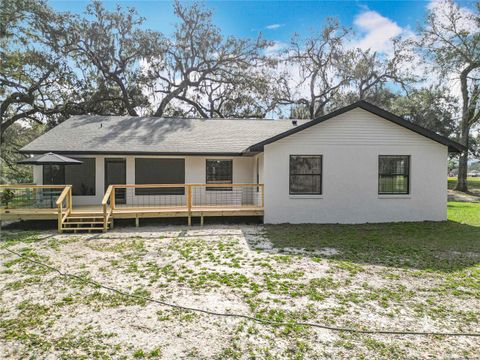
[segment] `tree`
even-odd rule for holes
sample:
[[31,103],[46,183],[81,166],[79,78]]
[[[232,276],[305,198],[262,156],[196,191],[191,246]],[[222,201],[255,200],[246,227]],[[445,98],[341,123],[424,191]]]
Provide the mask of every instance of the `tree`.
[[[477,14],[473,13],[461,8],[449,0],[429,11],[426,21],[426,25],[421,30],[422,39],[418,44],[422,54],[431,58],[444,77],[452,76],[460,82],[461,113],[459,137],[461,143],[469,148],[472,127],[480,121],[480,5],[477,5]],[[456,189],[464,192],[468,190],[467,182],[468,150],[460,154],[458,178]]]
[[111,104],[108,108],[112,113],[118,115],[127,113],[132,116],[138,116],[137,107],[148,107],[148,100],[142,92],[143,88],[147,85],[141,75],[141,61],[147,61],[153,57],[161,57],[165,50],[163,36],[157,32],[140,29],[144,19],[140,17],[134,9],[129,8],[125,11],[119,6],[112,12],[106,11],[101,2],[95,1],[87,6],[85,16],[71,16],[63,23],[58,24],[56,31],[64,35],[58,50],[63,52],[74,60],[82,73],[82,89],[84,93],[88,94],[87,99],[92,99],[89,105],[84,107],[85,112],[96,112],[100,109],[92,108],[102,100]]
[[[294,104],[297,112],[301,109],[308,109],[309,118],[313,119],[324,114],[328,104],[350,80],[346,71],[345,54],[343,43],[348,31],[344,28],[334,19],[329,19],[319,35],[311,37],[302,41],[296,36],[292,37],[291,45],[284,61],[289,65],[298,68],[299,81],[294,86],[299,90],[297,94],[291,92],[292,81],[284,81],[283,85],[288,96],[279,101],[283,104]],[[304,116],[302,111],[298,115]]]
[[272,75],[265,66],[256,67],[251,66],[247,71],[242,74],[238,73],[222,78],[218,78],[214,81],[208,80],[203,81],[199,86],[190,91],[193,96],[189,97],[185,95],[178,98],[188,103],[191,103],[195,113],[205,118],[265,118],[267,114],[275,109],[278,89],[277,84]]
[[347,53],[348,61],[346,67],[349,73],[349,85],[353,88],[353,92],[356,96],[358,100],[364,100],[375,97],[375,94],[383,90],[387,84],[394,84],[401,87],[403,91],[408,92],[410,86],[415,80],[410,74],[407,68],[407,64],[411,63],[413,58],[409,49],[410,41],[403,41],[397,38],[392,40],[393,48],[392,53],[384,54],[380,54],[369,49],[365,50],[357,48]]
[[243,86],[246,91],[259,88],[252,82],[257,81],[257,72],[251,70],[264,64],[265,59],[262,52],[269,43],[265,41],[260,37],[255,41],[232,37],[224,38],[218,28],[213,24],[211,11],[205,9],[198,3],[194,3],[190,6],[184,6],[177,0],[174,5],[174,12],[180,21],[177,25],[173,38],[166,41],[165,52],[160,56],[152,58],[145,67],[144,75],[150,84],[150,89],[154,94],[156,105],[155,116],[164,116],[176,99],[183,106],[192,107],[202,117],[219,116],[224,110],[225,103],[233,100],[228,98],[231,94],[238,93]]
[[2,23],[0,46],[1,53],[0,60],[0,133],[2,140],[6,130],[16,122],[21,120],[29,122],[42,122],[48,118],[64,116],[68,111],[69,104],[75,100],[71,84],[75,83],[75,75],[64,56],[55,51],[55,45],[56,37],[54,33],[48,33],[46,24],[57,20],[58,16],[42,1],[24,0],[4,0],[2,4],[2,8],[0,23]]
[[455,135],[457,131],[457,127],[454,117],[458,110],[455,98],[449,94],[449,90],[440,85],[427,88],[417,89],[409,93],[408,96],[398,96],[391,102],[390,109],[392,112],[414,123],[429,129],[446,137],[451,137]]
[[0,149],[1,156],[0,161],[0,183],[32,183],[33,181],[31,165],[16,165],[17,161],[25,159],[25,156],[18,152],[21,148],[42,134],[45,127],[43,124],[33,123],[32,126],[26,126],[18,123],[14,123],[5,131],[4,140],[1,142]]
[[[382,108],[388,109],[392,110],[392,105],[395,99],[404,96],[393,92],[386,87],[381,87],[375,88],[375,90],[371,89],[368,93],[367,96],[362,99],[367,101]],[[335,97],[331,100],[330,105],[328,108],[330,112],[331,111],[348,105],[360,100],[357,92],[353,90],[348,90],[335,95]]]

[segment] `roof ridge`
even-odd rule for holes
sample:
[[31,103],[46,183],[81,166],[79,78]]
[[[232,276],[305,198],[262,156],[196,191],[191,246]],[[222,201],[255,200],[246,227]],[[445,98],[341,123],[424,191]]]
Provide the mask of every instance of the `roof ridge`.
[[84,117],[88,117],[95,118],[93,117],[104,118],[115,118],[138,119],[145,119],[168,120],[188,120],[211,121],[226,121],[224,120],[233,121],[294,121],[292,120],[301,121],[310,121],[313,119],[308,119],[292,118],[294,119],[286,118],[281,118],[277,119],[271,118],[197,118],[175,117],[165,117],[143,116],[117,115],[73,115],[68,119],[62,122],[63,123],[71,118]]

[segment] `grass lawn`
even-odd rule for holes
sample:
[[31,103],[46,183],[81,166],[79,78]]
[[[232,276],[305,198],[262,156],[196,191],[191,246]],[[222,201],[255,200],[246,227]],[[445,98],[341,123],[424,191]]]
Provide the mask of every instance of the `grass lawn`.
[[[341,333],[295,325],[296,320],[356,328],[449,332],[480,332],[480,204],[451,202],[449,206],[449,221],[444,223],[409,223],[353,225],[301,225],[174,227],[123,228],[104,234],[57,234],[53,232],[8,231],[3,233],[0,245],[0,359],[45,358],[229,359],[336,359],[477,358],[480,338],[430,336],[424,337]],[[175,309],[90,286],[81,281],[64,278],[55,272],[11,255],[6,248],[17,251],[60,269],[137,295],[148,296],[171,303],[222,312],[239,313],[290,324],[286,326],[269,326],[238,318],[223,318]]]
[[[468,187],[470,192],[480,195],[480,177],[468,177],[467,180]],[[448,180],[448,188],[450,189],[454,189],[457,181],[457,177],[449,177]]]
[[311,224],[298,226],[286,225],[266,225],[267,235],[276,248],[294,247],[305,248],[307,252],[326,247],[333,247],[340,250],[340,254],[332,257],[337,259],[360,263],[432,270],[437,271],[452,271],[476,264],[479,258],[461,256],[455,257],[450,254],[462,254],[470,252],[480,254],[480,204],[472,203],[448,202],[448,221],[443,223],[430,222],[422,223],[400,223],[349,225],[324,225],[320,226]]

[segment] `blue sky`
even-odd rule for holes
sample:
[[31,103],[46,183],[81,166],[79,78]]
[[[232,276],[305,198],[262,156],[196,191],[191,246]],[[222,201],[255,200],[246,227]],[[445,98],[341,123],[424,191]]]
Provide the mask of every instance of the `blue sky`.
[[[327,16],[337,17],[343,25],[354,29],[359,39],[376,30],[379,36],[386,36],[385,32],[415,31],[421,23],[429,3],[428,1],[204,1],[206,6],[214,11],[214,21],[222,30],[224,34],[245,37],[256,37],[260,31],[267,39],[283,43],[287,43],[294,32],[304,35],[320,30]],[[175,22],[171,1],[104,1],[106,8],[113,8],[118,4],[125,6],[135,7],[142,16],[146,18],[145,27],[158,30],[167,34],[171,33]],[[63,0],[65,1],[48,1],[55,9],[63,11],[82,12],[89,1]],[[474,1],[457,1],[460,5],[472,8],[476,5]],[[374,36],[369,43],[378,41]],[[385,27],[378,27],[379,21]]]

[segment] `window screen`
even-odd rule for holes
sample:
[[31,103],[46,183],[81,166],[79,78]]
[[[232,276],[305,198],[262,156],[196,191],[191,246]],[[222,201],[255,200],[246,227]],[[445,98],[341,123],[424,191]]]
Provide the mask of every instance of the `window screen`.
[[289,190],[290,194],[306,194],[304,195],[313,194],[317,195],[322,194],[322,155],[290,155],[290,179]]
[[[232,184],[233,180],[233,160],[206,160],[206,184]],[[230,191],[233,189],[230,187],[207,187],[206,189],[209,191]]]
[[65,182],[72,185],[72,194],[75,196],[95,196],[95,158],[74,158],[77,160],[82,161],[82,164],[74,165],[69,165],[65,166]]
[[66,184],[65,179],[65,169],[64,165],[43,165],[43,184],[48,185],[62,185]]
[[379,165],[378,194],[409,194],[409,172],[410,156],[401,155],[379,155]]
[[[167,159],[135,158],[135,184],[185,184],[185,163],[184,159]],[[176,188],[135,188],[135,195],[184,195],[184,187],[180,187]]]

